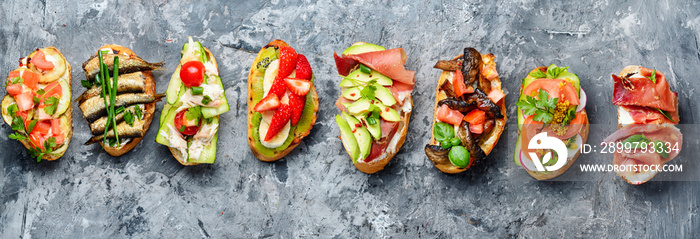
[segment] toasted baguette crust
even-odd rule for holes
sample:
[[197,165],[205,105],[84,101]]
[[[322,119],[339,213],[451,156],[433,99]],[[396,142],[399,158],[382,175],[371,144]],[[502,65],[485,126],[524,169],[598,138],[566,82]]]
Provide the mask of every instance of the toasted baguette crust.
[[[569,169],[575,162],[580,155],[580,149],[576,154],[571,160],[567,161],[567,164],[558,170],[546,173],[535,171],[526,170],[532,177],[538,180],[546,180],[554,178],[561,175]],[[586,118],[584,122],[584,125],[579,134],[580,134],[582,138],[582,142],[584,145],[587,141],[589,133],[589,122],[586,111],[584,108],[583,112],[586,113]]]
[[[505,117],[501,119],[495,119],[496,123],[490,133],[480,141],[479,145],[486,155],[490,154],[497,143],[504,129],[507,118],[505,104],[505,98],[497,103],[497,104],[501,110],[501,114]],[[444,93],[440,94],[440,86],[446,81],[450,80],[451,72],[447,71],[443,71],[437,82],[434,106],[434,109],[437,109],[437,105],[439,101],[447,97]],[[434,164],[434,166],[444,173],[454,174],[466,171],[470,167],[464,168],[460,168],[451,164],[450,165]],[[431,129],[431,137],[430,144],[437,145],[438,143],[433,134]],[[435,110],[433,117],[433,128],[437,118],[437,110]],[[500,87],[500,78],[498,77],[492,81],[496,81],[499,86],[498,90],[503,91]],[[459,59],[463,54],[456,56],[453,60]],[[474,162],[470,162],[470,166],[472,166]],[[482,56],[486,57],[487,53]]]
[[[387,148],[387,153],[383,156],[376,158],[370,162],[359,161],[354,164],[356,168],[362,172],[369,174],[375,173],[383,169],[399,151],[404,143],[406,138],[411,112],[403,112],[402,119],[399,124],[399,128],[393,137],[399,137],[399,140],[394,148],[391,149]],[[404,104],[411,104],[413,109],[413,105],[412,96],[409,96],[405,99]],[[346,148],[346,152],[351,155],[347,150]]]
[[[200,163],[191,162],[187,162],[187,158],[186,155],[182,155],[177,149],[172,147],[168,147],[171,152],[171,153],[176,160],[181,164],[185,166],[190,166],[197,165]],[[213,55],[208,48],[202,46],[205,51],[208,58],[214,65],[218,70],[218,64],[216,60]],[[179,63],[178,67],[182,66]],[[220,116],[214,116],[218,118]]]
[[[255,148],[255,141],[253,137],[253,133],[254,129],[252,123],[252,118],[254,113],[253,94],[253,84],[254,80],[260,77],[264,77],[263,73],[257,70],[257,63],[261,60],[261,54],[265,48],[261,49],[251,65],[248,77],[247,98],[247,132],[249,148],[258,159],[265,162],[274,162],[284,157],[300,144],[302,139],[309,134],[315,123],[317,118],[318,106],[318,95],[314,84],[312,84],[309,93],[312,97],[314,104],[313,114],[311,122],[311,126],[307,132],[289,132],[295,134],[293,141],[286,149],[275,153],[271,156],[264,155]],[[268,44],[268,46],[290,46],[285,42],[279,39],[275,39]]]

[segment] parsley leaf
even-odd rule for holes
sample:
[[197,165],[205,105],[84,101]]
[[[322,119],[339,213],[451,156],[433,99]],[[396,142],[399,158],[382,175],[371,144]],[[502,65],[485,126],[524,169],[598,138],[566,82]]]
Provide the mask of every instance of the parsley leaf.
[[15,115],[16,117],[16,112],[20,111],[19,110],[17,105],[15,104],[11,104],[13,105],[8,106],[7,110],[10,116],[14,117]]
[[654,69],[651,76],[646,78],[650,79],[653,83],[655,83],[657,82],[656,75],[656,69]]
[[27,129],[27,133],[31,133],[36,125],[36,123],[39,121],[35,119],[36,120],[32,120],[28,126]]
[[377,80],[375,79],[373,79],[368,82],[366,86],[362,89],[360,93],[362,97],[366,98],[370,100],[375,100],[375,92],[377,89],[376,84]]
[[11,81],[12,85],[13,84],[23,83],[23,79],[19,77],[14,77]]
[[546,76],[546,74],[540,70],[538,68],[536,72],[533,72],[529,73],[529,77],[530,76],[536,79],[545,78]]
[[45,94],[45,90],[44,89],[40,89],[36,91],[37,95],[41,95]]
[[44,110],[47,115],[53,115],[56,111],[58,104],[59,100],[57,97],[51,96],[53,97],[50,97],[44,101],[45,105]]
[[525,99],[518,102],[515,104],[523,110],[526,117],[534,114],[533,120],[545,123],[549,123],[553,118],[556,105],[558,98],[549,99],[549,93],[539,88],[537,98],[528,95]]

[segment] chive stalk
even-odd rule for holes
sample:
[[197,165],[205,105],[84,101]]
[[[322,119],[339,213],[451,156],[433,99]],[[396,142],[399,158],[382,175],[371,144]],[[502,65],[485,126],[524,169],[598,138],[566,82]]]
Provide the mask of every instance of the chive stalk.
[[113,76],[112,81],[113,86],[111,87],[110,98],[111,100],[110,111],[112,115],[111,119],[115,136],[117,144],[121,143],[120,142],[119,137],[117,132],[116,119],[114,116],[115,109],[114,108],[116,99],[118,79],[118,74],[119,68],[118,70],[119,59],[116,55],[114,58]]

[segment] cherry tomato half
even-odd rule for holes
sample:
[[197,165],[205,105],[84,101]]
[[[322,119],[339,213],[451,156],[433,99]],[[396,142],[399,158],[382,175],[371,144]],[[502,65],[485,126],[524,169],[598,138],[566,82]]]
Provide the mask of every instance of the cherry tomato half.
[[196,61],[189,61],[184,64],[181,68],[180,77],[183,83],[187,87],[200,86],[203,81],[204,74],[205,68],[202,62]]
[[[194,135],[199,131],[200,127],[201,126],[188,126],[190,127],[184,126],[183,128],[183,123],[187,120],[185,116],[184,115],[187,110],[183,110],[179,112],[175,116],[174,120],[175,128],[179,130],[183,135]],[[198,118],[198,124],[200,123]]]

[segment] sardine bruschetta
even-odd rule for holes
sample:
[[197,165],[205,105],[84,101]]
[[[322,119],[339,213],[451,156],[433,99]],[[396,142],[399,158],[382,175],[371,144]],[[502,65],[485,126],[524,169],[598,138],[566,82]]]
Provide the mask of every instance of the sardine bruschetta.
[[188,42],[183,46],[181,60],[170,81],[166,94],[167,102],[161,114],[159,131],[156,139],[158,143],[168,146],[174,157],[183,165],[195,165],[201,163],[215,163],[219,124],[219,115],[229,111],[229,106],[225,94],[223,83],[219,75],[217,62],[212,53],[198,42],[189,37]]
[[406,70],[404,66],[407,56],[403,48],[388,49],[371,43],[357,42],[342,52],[341,57],[334,53],[336,65],[339,75],[344,78],[340,81],[341,94],[335,104],[342,113],[334,117],[340,130],[341,138],[344,148],[350,156],[354,165],[361,171],[367,173],[374,173],[382,170],[399,151],[405,140],[413,105],[411,96],[414,86],[414,71]]
[[622,150],[616,150],[614,154],[613,165],[620,169],[615,173],[629,183],[636,185],[646,182],[654,177],[661,167],[679,154],[682,147],[683,136],[681,132],[676,126],[679,122],[678,94],[671,91],[670,86],[662,72],[638,66],[627,66],[617,75],[611,75],[614,82],[614,89],[612,103],[617,106],[618,130],[604,140],[607,144],[620,145]]
[[[539,67],[531,71],[523,81],[517,106],[519,135],[516,145],[514,159],[516,164],[522,166],[534,179],[543,180],[554,178],[562,174],[573,165],[580,153],[580,147],[588,141],[589,123],[585,107],[587,99],[584,91],[581,86],[578,76],[568,71],[568,67],[558,67],[553,64],[548,67]],[[543,141],[552,142],[547,138],[556,138],[559,142],[548,146],[556,148],[561,142],[561,150],[566,150],[567,157],[563,158],[552,149],[539,149],[538,142],[542,143],[542,148],[546,148]],[[534,154],[538,158],[533,158]]]
[[7,92],[1,103],[3,120],[15,131],[9,137],[20,141],[28,150],[31,156],[37,159],[55,160],[61,157],[67,149],[72,136],[71,74],[71,66],[55,46],[41,49],[37,49],[28,56],[20,59],[19,67],[9,73],[5,83]]
[[280,40],[274,40],[260,51],[251,66],[248,78],[247,100],[248,144],[254,154],[259,160],[269,162],[275,161],[283,157],[293,150],[310,131],[315,123],[318,110],[318,96],[314,84],[314,77],[309,63],[305,55],[299,54],[285,42]]
[[80,81],[87,90],[79,96],[77,100],[84,117],[87,121],[93,136],[85,145],[99,142],[105,151],[113,156],[120,156],[131,150],[140,142],[150,126],[155,109],[155,104],[163,96],[156,94],[155,81],[151,70],[162,68],[162,63],[148,63],[136,55],[132,50],[122,46],[110,44],[102,47],[83,64],[83,70],[87,80]]
[[425,146],[425,153],[437,168],[443,172],[452,174],[465,171],[492,152],[505,127],[506,120],[505,95],[501,87],[501,82],[497,72],[493,54],[482,55],[475,48],[465,48],[463,54],[449,61],[439,61],[434,67],[443,71],[438,80],[436,89],[435,110],[430,144]]

